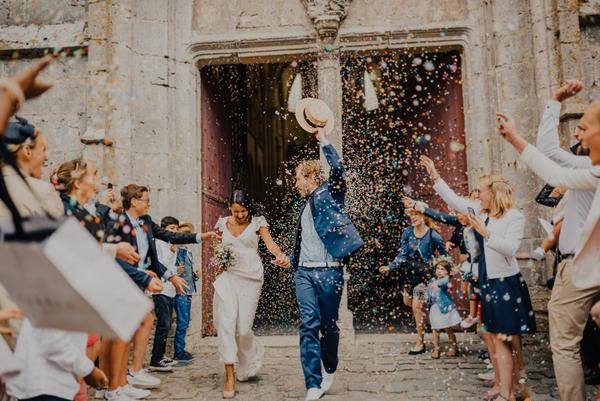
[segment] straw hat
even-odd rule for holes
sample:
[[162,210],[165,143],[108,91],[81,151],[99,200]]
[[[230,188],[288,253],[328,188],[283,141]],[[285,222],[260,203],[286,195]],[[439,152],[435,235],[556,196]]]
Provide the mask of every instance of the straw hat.
[[334,120],[334,116],[332,111],[325,102],[319,99],[311,98],[304,98],[297,103],[295,115],[298,122],[301,127],[308,132],[315,133],[318,127],[324,127],[327,135],[333,130],[335,121]]

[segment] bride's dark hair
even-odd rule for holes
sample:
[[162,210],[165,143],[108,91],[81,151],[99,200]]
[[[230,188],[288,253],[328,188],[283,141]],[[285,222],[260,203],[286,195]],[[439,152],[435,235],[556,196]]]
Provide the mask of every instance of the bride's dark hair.
[[244,207],[248,210],[248,221],[251,221],[253,215],[255,214],[256,210],[253,200],[242,190],[234,190],[232,194],[229,199],[229,208],[234,204],[238,204]]

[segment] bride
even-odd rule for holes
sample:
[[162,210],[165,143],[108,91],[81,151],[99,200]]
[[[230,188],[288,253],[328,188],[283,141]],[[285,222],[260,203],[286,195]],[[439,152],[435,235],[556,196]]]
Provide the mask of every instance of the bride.
[[[265,347],[255,338],[252,328],[263,282],[264,269],[258,251],[259,239],[263,240],[268,250],[276,258],[270,262],[284,268],[290,267],[290,261],[273,240],[268,229],[268,224],[263,216],[253,216],[252,202],[243,191],[235,190],[229,201],[230,216],[220,218],[214,228],[222,233],[222,243],[231,247],[236,255],[233,265],[218,275],[214,283],[213,315],[218,337],[218,347],[221,358],[225,365],[226,379],[223,392],[223,398],[233,398],[235,394],[235,378],[241,382],[257,374],[261,366]],[[237,362],[237,375],[234,371],[234,366]]]

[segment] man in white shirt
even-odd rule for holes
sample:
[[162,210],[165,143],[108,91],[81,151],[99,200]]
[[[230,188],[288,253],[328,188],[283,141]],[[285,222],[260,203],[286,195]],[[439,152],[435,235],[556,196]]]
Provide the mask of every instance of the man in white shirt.
[[[549,307],[550,314],[550,330],[554,364],[561,400],[582,401],[586,399],[583,373],[580,355],[580,347],[583,331],[594,302],[600,301],[600,253],[598,245],[600,241],[600,102],[594,102],[588,107],[577,125],[582,143],[589,148],[589,154],[593,167],[588,169],[577,169],[561,166],[544,155],[536,148],[528,144],[519,134],[514,121],[502,113],[498,113],[498,128],[501,134],[521,155],[521,159],[541,178],[553,186],[562,186],[569,190],[580,191],[595,191],[589,214],[577,239],[574,260],[561,264]],[[572,83],[566,87],[566,93],[578,91],[577,85]],[[557,100],[565,100],[564,87],[555,94]]]

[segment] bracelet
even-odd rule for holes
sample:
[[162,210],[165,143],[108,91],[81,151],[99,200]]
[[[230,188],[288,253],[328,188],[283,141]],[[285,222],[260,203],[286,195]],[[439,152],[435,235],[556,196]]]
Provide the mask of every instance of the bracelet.
[[25,102],[25,96],[23,91],[20,87],[14,80],[10,79],[0,79],[0,88],[4,89],[7,92],[15,98],[16,103],[15,108],[15,112],[17,112]]

